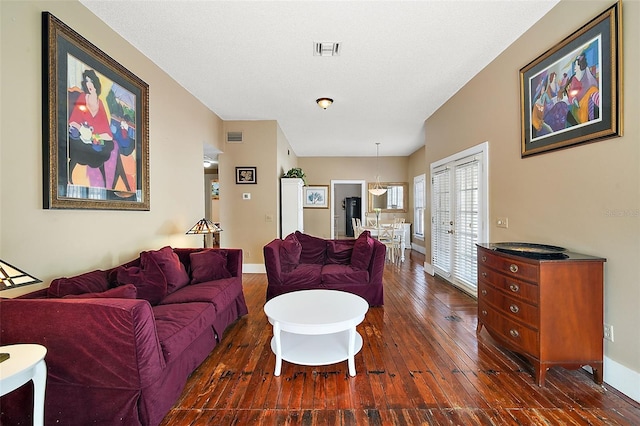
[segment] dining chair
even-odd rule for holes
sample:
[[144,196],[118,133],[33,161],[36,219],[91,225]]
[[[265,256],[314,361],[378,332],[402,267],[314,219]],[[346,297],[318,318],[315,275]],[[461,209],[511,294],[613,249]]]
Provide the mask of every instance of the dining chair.
[[395,263],[396,258],[401,258],[400,254],[401,246],[401,233],[400,226],[383,226],[378,228],[378,240],[383,243],[387,247],[387,251],[388,257],[391,261],[391,262]]

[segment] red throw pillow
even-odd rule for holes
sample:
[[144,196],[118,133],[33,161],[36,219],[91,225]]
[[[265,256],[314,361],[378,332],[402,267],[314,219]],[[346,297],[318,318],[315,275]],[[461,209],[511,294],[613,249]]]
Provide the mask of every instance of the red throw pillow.
[[222,250],[209,249],[196,252],[190,254],[191,274],[191,284],[195,284],[210,281],[232,277],[232,275],[227,268],[227,252]]
[[164,274],[153,258],[146,252],[140,253],[140,267],[134,266],[129,267],[121,266],[117,269],[117,280],[120,285],[133,284],[137,290],[137,298],[147,300],[152,305],[158,304],[167,294],[167,282]]
[[95,293],[87,293],[76,295],[69,295],[63,297],[65,298],[74,299],[97,298],[114,298],[135,299],[137,296],[137,291],[136,287],[132,284],[127,284],[121,286],[110,289],[103,292]]
[[146,252],[153,258],[164,274],[167,282],[167,295],[189,284],[190,280],[188,275],[184,266],[180,261],[177,255],[170,246],[166,246],[159,250]]
[[302,247],[295,234],[291,233],[282,242],[279,249],[279,253],[282,273],[288,273],[297,267],[300,262],[300,258],[302,250]]
[[52,280],[47,292],[49,298],[58,298],[73,294],[96,293],[106,291],[109,287],[107,276],[107,271],[100,270],[96,270],[69,278],[60,278]]
[[358,269],[367,270],[369,266],[373,253],[374,241],[369,232],[364,230],[356,240],[353,249],[351,260],[351,266]]
[[324,264],[326,259],[326,240],[296,231],[295,235],[302,247],[300,258],[300,263],[317,264]]

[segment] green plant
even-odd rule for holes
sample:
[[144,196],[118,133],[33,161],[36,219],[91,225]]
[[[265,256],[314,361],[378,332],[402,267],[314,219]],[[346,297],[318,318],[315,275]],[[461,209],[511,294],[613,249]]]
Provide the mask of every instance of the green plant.
[[302,179],[305,185],[307,185],[306,179],[306,175],[305,174],[301,168],[292,168],[282,177],[289,178],[298,178]]

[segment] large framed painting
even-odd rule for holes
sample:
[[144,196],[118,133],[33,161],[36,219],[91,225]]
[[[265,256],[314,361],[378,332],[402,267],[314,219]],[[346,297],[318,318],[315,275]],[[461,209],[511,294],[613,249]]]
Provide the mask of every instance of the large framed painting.
[[597,141],[622,135],[622,57],[621,1],[618,2],[520,70],[521,116],[521,157],[528,156],[584,143]]
[[149,210],[148,115],[148,85],[121,65],[48,12],[43,12],[43,206],[48,209]]

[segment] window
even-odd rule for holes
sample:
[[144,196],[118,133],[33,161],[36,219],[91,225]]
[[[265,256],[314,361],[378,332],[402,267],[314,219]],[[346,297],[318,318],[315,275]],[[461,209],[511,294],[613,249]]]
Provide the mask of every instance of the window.
[[424,237],[424,219],[426,191],[425,182],[425,174],[424,174],[414,177],[414,217],[413,221],[414,227],[414,235],[423,239]]

